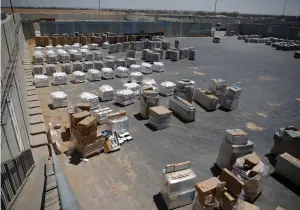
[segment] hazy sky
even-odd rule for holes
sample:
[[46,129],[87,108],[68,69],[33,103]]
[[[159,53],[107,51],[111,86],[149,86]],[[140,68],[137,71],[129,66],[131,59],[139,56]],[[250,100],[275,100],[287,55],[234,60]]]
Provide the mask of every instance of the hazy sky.
[[[101,0],[101,7],[110,8],[119,8],[146,9],[153,9],[188,10],[192,10],[213,11],[214,5],[215,0]],[[217,11],[224,11],[228,12],[237,11],[241,13],[272,14],[282,14],[282,12],[285,0],[218,0]],[[76,7],[80,8],[81,7],[98,8],[99,0],[12,0],[13,6],[21,6],[44,7]],[[287,4],[285,12],[286,15],[300,15],[300,0],[287,0]],[[9,6],[9,0],[2,0],[2,6]]]

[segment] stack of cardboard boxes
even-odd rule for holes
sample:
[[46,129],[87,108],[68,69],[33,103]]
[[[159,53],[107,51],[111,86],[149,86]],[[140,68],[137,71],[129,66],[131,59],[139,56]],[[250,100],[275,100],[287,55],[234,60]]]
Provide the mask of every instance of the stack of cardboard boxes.
[[162,106],[156,106],[149,109],[149,123],[153,125],[156,129],[162,129],[167,127],[171,125],[170,124],[172,112],[166,108]]
[[140,113],[143,118],[147,119],[149,116],[149,109],[152,107],[158,106],[159,99],[158,95],[158,91],[154,87],[150,87],[144,86],[146,87],[142,87],[141,91],[140,100]]
[[172,97],[174,98],[170,98],[169,103],[169,109],[175,113],[179,118],[186,122],[188,122],[195,121],[195,117],[196,109],[191,103],[186,100],[181,98],[177,96]]
[[194,96],[194,101],[195,101],[204,107],[205,109],[210,110],[216,110],[217,108],[218,103],[219,99],[210,91],[205,89],[200,88],[196,88]]

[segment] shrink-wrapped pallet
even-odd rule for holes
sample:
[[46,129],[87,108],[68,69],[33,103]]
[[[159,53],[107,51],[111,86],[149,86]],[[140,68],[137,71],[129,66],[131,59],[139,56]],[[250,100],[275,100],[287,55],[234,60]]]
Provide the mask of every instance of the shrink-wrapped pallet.
[[34,83],[37,88],[42,87],[48,87],[49,85],[49,81],[48,76],[41,74],[38,74],[34,75]]
[[101,71],[102,73],[102,77],[106,79],[113,79],[114,77],[114,73],[112,69],[110,68],[104,67],[104,69],[103,67]]
[[121,105],[126,106],[135,102],[135,93],[129,89],[123,89],[125,90],[120,90],[115,93],[115,98],[116,102],[120,104]]
[[79,98],[79,102],[89,103],[92,110],[95,109],[99,108],[99,103],[98,96],[95,95],[91,93],[85,92],[84,92],[80,94]]
[[119,66],[115,71],[116,76],[120,78],[128,77],[129,76],[129,72],[128,68],[121,66]]
[[130,75],[130,81],[132,82],[141,83],[143,80],[143,74],[140,72],[131,72]]
[[33,65],[33,70],[32,70],[34,75],[37,74],[43,74],[43,65]]
[[55,73],[56,72],[56,68],[55,64],[46,64],[46,73],[48,76],[52,76],[54,72]]
[[148,63],[144,62],[142,63],[141,64],[141,72],[145,74],[149,74],[152,73],[152,65]]
[[159,93],[164,96],[166,96],[173,95],[175,90],[176,84],[172,82],[168,81],[164,81],[166,82],[162,82],[159,86]]
[[80,83],[85,82],[86,77],[84,72],[80,71],[74,71],[72,74],[72,81],[76,83]]
[[60,91],[56,91],[58,92],[52,92],[50,95],[52,107],[55,108],[65,107],[68,106],[68,100],[67,96],[64,92]]
[[71,63],[62,63],[61,66],[61,72],[65,72],[67,74],[71,74],[72,72],[72,67]]
[[60,85],[67,84],[67,76],[65,72],[57,72],[53,73],[53,84],[56,85]]
[[122,85],[127,89],[128,89],[132,90],[135,94],[136,96],[140,95],[140,85],[135,82],[129,82],[131,83],[126,83]]
[[96,69],[89,69],[87,73],[87,79],[90,81],[99,81],[101,78],[101,71],[100,71]]
[[111,86],[107,85],[102,85],[99,89],[99,96],[102,102],[103,101],[109,101],[114,100],[114,90]]
[[103,61],[99,60],[95,60],[94,63],[94,69],[100,70],[101,71],[103,67],[104,69],[104,65],[105,66]]

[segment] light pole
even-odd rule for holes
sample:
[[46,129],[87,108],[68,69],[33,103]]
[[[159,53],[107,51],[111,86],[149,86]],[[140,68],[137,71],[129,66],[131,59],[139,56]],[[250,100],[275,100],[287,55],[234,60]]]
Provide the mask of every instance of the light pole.
[[100,4],[101,0],[99,0],[99,7],[98,11],[99,19],[100,21]]
[[219,0],[215,0],[214,15],[216,15],[216,11],[217,1]]
[[283,9],[282,16],[284,16],[286,6],[287,2],[287,0],[285,0],[284,8]]

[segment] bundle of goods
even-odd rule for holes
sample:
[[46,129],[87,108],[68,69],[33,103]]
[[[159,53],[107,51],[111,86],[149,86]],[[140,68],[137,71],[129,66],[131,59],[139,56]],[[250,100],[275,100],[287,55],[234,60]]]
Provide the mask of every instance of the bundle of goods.
[[62,63],[61,66],[61,72],[65,72],[67,74],[71,74],[72,72],[72,68],[71,63]]
[[99,81],[101,78],[101,71],[100,71],[96,69],[89,69],[87,73],[87,79],[90,81]]
[[92,44],[89,44],[89,49],[93,50],[97,50],[98,48],[98,44],[94,43],[90,43]]
[[33,48],[35,49],[33,50],[38,51],[43,51],[44,48],[40,46],[37,46]]
[[152,72],[152,65],[148,63],[144,62],[142,62],[141,65],[141,72],[145,74],[151,74]]
[[195,58],[196,50],[192,49],[190,49],[189,52],[189,60],[195,60]]
[[140,95],[140,85],[135,82],[129,82],[131,83],[126,83],[122,85],[127,89],[129,89],[134,92],[136,96]]
[[156,88],[153,86],[146,85],[142,85],[141,89],[140,98],[140,113],[143,118],[147,119],[149,116],[149,109],[152,107],[158,106],[159,99],[158,94],[157,88]]
[[246,200],[253,201],[262,191],[262,184],[268,175],[269,173],[269,167],[262,162],[258,156],[254,153],[251,154],[247,155],[241,157],[236,160],[232,170],[233,174],[240,180],[245,183],[244,184],[244,199]]
[[60,59],[60,55],[64,53],[66,53],[66,51],[64,49],[60,49],[56,51],[58,58],[59,61]]
[[46,52],[46,57],[47,63],[49,63],[56,64],[57,62],[57,54],[55,53],[50,52],[47,54]]
[[130,43],[128,42],[123,42],[123,51],[129,50]]
[[67,84],[67,76],[65,72],[55,72],[53,75],[53,84],[56,85],[60,85]]
[[171,49],[167,49],[169,50],[166,50],[165,57],[165,59],[171,59],[171,54],[172,50]]
[[80,94],[79,98],[79,102],[89,103],[92,110],[95,109],[99,108],[99,103],[98,96],[95,95],[91,93],[85,92],[84,92]]
[[60,45],[56,45],[55,48],[56,52],[58,50],[62,50],[63,48],[63,46],[59,44]]
[[63,46],[63,49],[66,51],[70,51],[68,50],[72,49],[72,46],[67,44]]
[[150,87],[154,89],[155,90],[159,89],[158,88],[158,86],[155,80],[153,79],[146,79],[148,80],[143,80],[142,82],[142,86],[145,87]]
[[78,52],[79,51],[75,49],[71,49],[68,51],[70,55],[70,60],[73,61],[74,61],[74,54]]
[[160,54],[160,59],[163,59],[163,50],[158,48],[155,48],[153,51]]
[[236,159],[245,155],[250,154],[253,152],[254,144],[249,140],[248,139],[248,134],[242,130],[238,129],[234,129],[232,130],[226,130],[226,133],[225,138],[222,142],[221,146],[220,147],[219,154],[216,160],[215,164],[221,169],[226,168],[231,169],[233,164],[235,163]]
[[175,113],[179,118],[186,122],[188,122],[195,121],[195,117],[196,109],[193,105],[186,100],[177,96],[174,96],[174,98],[170,98],[169,103],[169,109]]
[[193,80],[185,79],[181,79],[183,80],[176,81],[176,85],[175,94],[176,95],[186,100],[190,103],[192,103],[194,95],[195,83]]
[[84,67],[83,63],[80,61],[76,61],[74,62],[73,63],[73,71],[83,71]]
[[41,87],[45,87],[49,86],[49,81],[48,76],[41,74],[38,74],[34,75],[34,83],[37,88]]
[[116,61],[117,65],[117,67],[121,67],[119,66],[123,67],[126,67],[127,65],[126,60],[124,59],[117,59],[117,63]]
[[291,182],[295,185],[299,187],[300,187],[300,180],[299,176],[300,170],[300,160],[293,156],[288,153],[284,153],[280,155],[276,158],[278,159],[275,166],[275,172],[285,178]]
[[117,103],[123,106],[126,106],[135,102],[135,93],[129,89],[122,89],[124,90],[120,90],[115,93],[115,99],[116,103]]
[[179,40],[175,40],[174,45],[175,48],[179,49]]
[[183,48],[184,56],[184,58],[189,58],[190,50],[189,48]]
[[108,60],[115,60],[116,58],[116,57],[111,55],[107,55],[106,58]]
[[121,66],[120,66],[114,71],[117,73],[115,73],[117,77],[122,78],[128,77],[129,76],[129,72],[128,68]]
[[196,88],[194,96],[194,101],[195,101],[200,104],[207,110],[216,110],[219,100],[212,92],[206,89],[198,88]]
[[151,55],[151,50],[147,49],[143,49],[142,52],[142,59],[145,60],[146,60],[146,58],[150,53]]
[[97,60],[102,61],[103,60],[103,56],[102,52],[98,51],[97,51],[92,52],[94,53],[94,60]]
[[135,51],[133,50],[127,50],[127,58],[135,58]]
[[220,101],[220,106],[226,109],[231,110],[236,109],[238,107],[239,103],[239,98],[242,90],[235,85],[231,87],[227,87],[223,96]]
[[60,57],[60,61],[63,63],[67,63],[70,62],[70,57],[69,53],[65,52],[64,52],[62,53],[61,53],[59,57]]
[[89,69],[93,69],[94,67],[94,62],[92,61],[83,61],[84,67],[84,71],[88,71]]
[[65,107],[68,106],[68,101],[67,96],[64,92],[60,91],[56,91],[58,92],[52,92],[50,95],[52,107],[55,108]]
[[132,46],[132,50],[138,51],[142,50],[141,42],[139,41],[134,41],[136,42],[131,42]]
[[176,84],[172,82],[168,81],[164,81],[166,82],[162,82],[159,86],[159,93],[164,96],[166,96],[173,95],[175,90]]
[[109,68],[113,69],[115,66],[115,61],[111,59],[107,59],[109,60],[106,60],[106,66]]
[[52,76],[53,74],[54,72],[55,74],[56,70],[55,64],[46,64],[46,73],[48,76]]
[[45,59],[47,63],[50,53],[51,54],[55,54],[57,53],[53,50],[47,50],[45,53]]
[[72,46],[73,49],[79,49],[80,47],[80,43],[74,43]]
[[54,47],[52,45],[49,45],[45,46],[45,48],[46,51],[50,50],[54,50]]
[[132,136],[130,136],[129,132],[125,132],[123,133],[119,132],[118,134],[118,138],[119,142],[121,145],[125,142],[127,141],[128,142],[133,140]]
[[135,65],[136,63],[136,59],[134,58],[129,58],[125,59],[127,60],[127,66],[130,67],[132,66],[130,65]]
[[143,74],[141,72],[135,71],[136,72],[131,72],[129,75],[129,80],[132,82],[141,83],[143,80]]
[[72,74],[72,81],[76,83],[80,83],[85,82],[85,73],[84,73],[81,71],[74,71]]
[[94,54],[92,52],[88,51],[84,53],[83,54],[83,59],[87,61],[93,61],[94,59]]
[[128,132],[129,130],[129,120],[126,114],[126,111],[122,111],[113,113],[107,115],[106,120],[106,129],[108,132],[115,133],[113,132],[121,133]]
[[171,45],[170,42],[164,41],[162,41],[162,49],[164,50],[168,50],[169,49]]
[[44,61],[43,58],[43,53],[40,51],[35,51],[33,55],[33,60],[34,64],[38,65],[42,65]]
[[153,60],[152,56],[152,52],[153,51],[149,50],[145,52],[145,61],[148,62],[152,62],[152,58]]
[[155,48],[159,48],[158,49],[162,48],[162,41],[155,41]]
[[116,133],[110,134],[107,133],[105,136],[104,147],[104,152],[107,153],[113,152],[119,150],[120,150],[120,141],[119,143],[118,137]]
[[177,50],[171,50],[170,53],[170,57],[171,61],[178,61],[179,59],[179,51]]
[[133,72],[140,72],[141,70],[141,65],[133,64],[131,65],[130,66],[130,71]]
[[93,110],[92,115],[96,117],[98,124],[101,125],[106,123],[106,116],[109,114],[113,113],[113,110],[108,107],[105,108]]
[[149,41],[149,49],[152,50],[155,48],[155,42],[153,41]]
[[296,127],[292,126],[289,126],[285,128],[280,128],[278,132],[275,133],[273,137],[274,141],[274,145],[272,149],[271,148],[271,153],[276,156],[277,156],[286,152],[295,157],[299,159],[300,159],[299,149],[300,147],[300,132]]
[[117,45],[115,44],[110,44],[109,47],[109,52],[107,53],[117,53]]
[[88,45],[83,45],[79,48],[81,49],[88,50],[89,49]]
[[116,43],[117,51],[118,52],[122,52],[123,50],[123,44],[121,43]]
[[163,169],[163,172],[161,184],[161,191],[160,193],[168,209],[173,209],[188,205],[193,203],[195,195],[195,181],[196,175],[191,168],[191,161],[186,162],[166,165],[165,169]]
[[179,49],[179,59],[184,59],[185,57],[185,51],[183,49]]
[[211,79],[210,81],[209,90],[215,95],[219,98],[222,98],[223,95],[227,86],[227,84],[226,80],[220,79]]
[[106,79],[113,79],[114,77],[114,73],[112,69],[110,68],[104,67],[104,69],[103,67],[101,71],[102,73],[102,77]]
[[102,85],[99,89],[99,96],[102,102],[103,101],[109,101],[114,100],[114,90],[111,86],[107,85]]
[[166,108],[162,106],[154,106],[156,107],[151,107],[149,110],[149,123],[157,129],[159,130],[170,126],[170,124],[172,112]]
[[108,49],[110,45],[108,42],[104,42],[102,45],[103,50],[104,49]]
[[164,66],[163,62],[154,62],[152,65],[152,71],[157,72],[163,72],[164,70]]
[[99,60],[95,60],[94,63],[94,69],[101,70],[102,70],[103,67],[104,69],[104,62]]
[[161,54],[156,52],[152,51],[151,56],[151,62],[159,62],[159,61]]
[[95,117],[90,117],[90,112],[86,111],[85,111],[77,113],[71,114],[71,136],[72,140],[76,142],[76,148],[83,156],[82,152],[84,147],[96,141],[97,137],[97,122]]
[[43,65],[33,65],[33,74],[43,74]]

